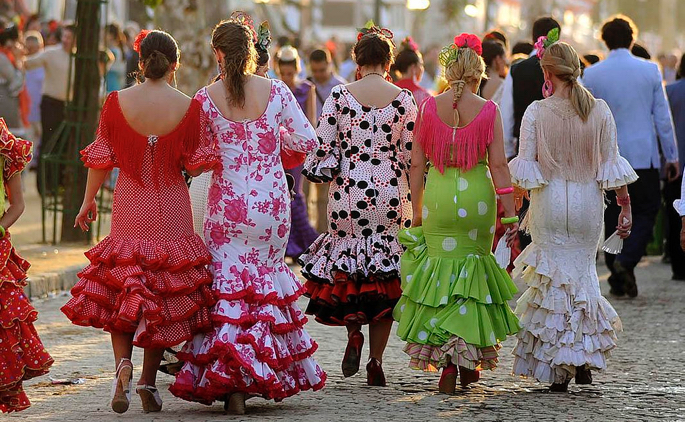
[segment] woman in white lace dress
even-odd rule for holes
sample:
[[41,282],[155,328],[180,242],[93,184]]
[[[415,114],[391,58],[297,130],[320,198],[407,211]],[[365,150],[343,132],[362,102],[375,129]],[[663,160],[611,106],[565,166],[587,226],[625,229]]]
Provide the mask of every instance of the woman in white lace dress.
[[514,184],[530,191],[531,203],[524,225],[531,232],[532,242],[515,261],[514,276],[523,280],[529,287],[519,300],[516,310],[522,327],[515,350],[514,373],[552,384],[550,391],[567,391],[569,381],[574,377],[577,384],[592,383],[591,370],[606,369],[606,359],[616,344],[616,331],[620,330],[620,319],[610,303],[601,295],[596,268],[596,254],[603,226],[604,190],[616,190],[619,204],[623,207],[617,228],[622,239],[629,235],[632,222],[629,198],[626,185],[635,181],[637,176],[627,161],[619,155],[615,123],[609,108],[605,102],[595,98],[577,82],[580,71],[578,55],[567,43],[553,43],[545,49],[540,63],[545,75],[546,99],[535,102],[526,110],[522,124],[519,156],[509,163]]

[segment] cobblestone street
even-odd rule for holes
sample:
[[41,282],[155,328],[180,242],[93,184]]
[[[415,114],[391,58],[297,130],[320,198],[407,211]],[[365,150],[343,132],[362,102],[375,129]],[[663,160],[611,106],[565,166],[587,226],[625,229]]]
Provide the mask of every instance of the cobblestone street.
[[[33,421],[202,421],[235,420],[271,421],[283,420],[302,421],[398,421],[463,420],[486,421],[670,421],[685,420],[685,324],[685,283],[670,280],[670,267],[661,263],[658,258],[649,258],[638,270],[640,294],[636,300],[611,300],[623,321],[624,331],[606,373],[595,375],[595,384],[581,388],[571,383],[569,394],[549,394],[546,386],[511,376],[513,338],[504,343],[500,367],[494,372],[486,371],[481,382],[450,397],[436,393],[438,375],[409,370],[402,349],[403,344],[393,335],[389,344],[384,365],[389,384],[387,388],[366,387],[364,370],[351,379],[343,379],[339,366],[345,344],[344,330],[309,322],[308,330],[321,346],[315,356],[330,376],[325,390],[315,393],[307,392],[277,404],[257,399],[248,400],[248,416],[238,417],[224,414],[222,404],[207,406],[182,401],[173,397],[167,389],[172,377],[161,375],[158,382],[165,403],[162,414],[143,415],[138,397],[134,395],[130,410],[122,416],[114,414],[108,406],[113,367],[108,334],[92,329],[72,326],[58,309],[68,299],[64,295],[36,302],[40,315],[37,327],[48,349],[56,361],[50,376],[57,378],[84,377],[85,385],[52,386],[47,376],[28,382],[28,390],[33,406],[27,411],[9,416],[10,420]],[[137,371],[140,367],[141,357],[138,350],[134,356]],[[603,292],[607,293],[606,274],[602,271]]]

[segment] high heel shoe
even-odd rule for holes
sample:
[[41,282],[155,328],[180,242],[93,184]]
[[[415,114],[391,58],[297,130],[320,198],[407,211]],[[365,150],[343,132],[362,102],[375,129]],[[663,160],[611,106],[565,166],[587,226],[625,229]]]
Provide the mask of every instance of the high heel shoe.
[[344,377],[349,377],[354,375],[359,371],[362,349],[364,342],[364,335],[358,330],[351,333],[348,338],[348,341],[342,363],[342,370]]
[[245,393],[232,393],[229,397],[224,406],[225,411],[230,414],[237,415],[244,415],[246,412],[246,404],[245,406],[246,397]]
[[371,386],[386,387],[386,381],[382,367],[380,362],[376,358],[371,358],[368,363],[366,367],[367,373],[367,384]]
[[122,358],[119,363],[112,385],[111,396],[111,409],[117,413],[124,413],[128,410],[130,403],[132,386],[133,366],[131,360],[126,358]]
[[140,396],[144,413],[156,412],[160,412],[162,408],[162,400],[159,394],[158,390],[155,386],[143,385],[136,385],[136,393]]
[[460,383],[462,387],[466,387],[470,384],[479,381],[480,377],[480,374],[478,370],[473,370],[460,366],[459,369],[459,373]]
[[585,366],[576,367],[575,383],[581,385],[590,385],[593,381],[592,377],[591,370]]
[[559,383],[554,383],[549,387],[549,391],[552,392],[567,392],[568,390],[568,385],[570,381],[571,380],[566,380],[565,382]]
[[452,395],[455,393],[458,374],[457,366],[453,364],[450,364],[444,368],[443,368],[441,377],[438,385],[440,393]]

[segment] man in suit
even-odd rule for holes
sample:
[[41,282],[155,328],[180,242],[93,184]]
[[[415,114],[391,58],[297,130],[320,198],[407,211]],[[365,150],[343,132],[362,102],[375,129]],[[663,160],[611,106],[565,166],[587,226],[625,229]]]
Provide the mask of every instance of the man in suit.
[[[639,176],[638,181],[628,186],[632,204],[633,223],[631,236],[625,240],[622,252],[618,255],[605,254],[606,263],[611,273],[609,280],[612,295],[635,297],[638,293],[634,269],[644,255],[652,236],[656,216],[661,205],[660,178],[661,154],[666,162],[666,173],[670,182],[676,180],[680,174],[678,150],[674,134],[674,127],[659,68],[656,63],[636,57],[630,51],[638,32],[633,22],[625,16],[616,16],[608,20],[602,27],[602,38],[610,51],[606,59],[586,69],[582,82],[595,96],[607,102],[616,121],[619,147],[622,156],[628,160]],[[620,210],[615,200],[615,194],[611,191],[607,197],[611,202],[605,212],[605,226],[606,236],[611,235],[615,229]]]
[[[504,82],[502,98],[500,106],[504,130],[505,153],[509,159],[514,158],[518,153],[518,141],[522,119],[527,107],[535,101],[543,99],[542,90],[544,82],[544,77],[537,54],[537,50],[533,49],[528,58],[513,65]],[[560,28],[559,24],[553,17],[541,17],[534,22],[532,31],[533,43],[537,42],[538,38],[547,35],[551,29]],[[521,250],[525,248],[531,241],[529,235],[521,232],[519,236]],[[529,204],[525,201],[521,210],[522,215],[526,211]]]

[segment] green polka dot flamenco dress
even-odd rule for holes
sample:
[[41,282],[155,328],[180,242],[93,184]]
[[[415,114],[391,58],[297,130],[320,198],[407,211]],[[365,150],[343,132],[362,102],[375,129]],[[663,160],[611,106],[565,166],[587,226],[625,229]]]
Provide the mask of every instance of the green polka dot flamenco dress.
[[[462,368],[462,385],[478,380],[478,369],[495,369],[501,340],[519,331],[518,321],[507,303],[517,290],[508,273],[498,265],[491,251],[495,229],[497,208],[495,191],[487,163],[487,148],[492,140],[497,109],[495,103],[487,102],[477,117],[465,127],[454,130],[439,119],[434,98],[429,98],[423,105],[415,136],[432,164],[427,177],[423,205],[423,225],[400,232],[399,240],[407,248],[401,260],[402,296],[394,310],[394,317],[399,323],[398,334],[407,344],[404,350],[410,357],[410,368],[433,371],[453,365]],[[467,371],[476,378],[465,382],[464,375]]]

